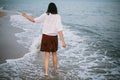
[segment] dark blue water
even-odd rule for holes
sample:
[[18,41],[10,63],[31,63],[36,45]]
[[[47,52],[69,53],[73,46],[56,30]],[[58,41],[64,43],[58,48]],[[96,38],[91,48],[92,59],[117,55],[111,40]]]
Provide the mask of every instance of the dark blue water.
[[[67,44],[67,48],[63,50],[60,46],[59,48],[58,55],[59,59],[58,78],[54,78],[60,80],[119,80],[120,78],[120,8],[120,2],[100,1],[81,1],[77,0],[73,1],[72,0],[62,1],[64,0],[59,1],[55,0],[55,2],[58,8],[58,11],[62,18],[62,21],[64,29],[64,34],[65,40]],[[38,78],[38,74],[40,77],[44,74],[43,71],[42,61],[40,65],[39,66],[36,62],[35,64],[36,59],[36,55],[31,53],[27,54],[22,60],[17,59],[19,60],[8,61],[7,63],[0,66],[0,78],[4,80],[8,80],[9,79],[13,80],[16,79],[16,80],[21,79],[37,80]],[[29,14],[34,17],[36,17],[40,15],[45,12],[50,1],[48,0],[37,0],[33,1],[27,0],[22,1],[12,0],[1,0],[0,3],[0,7],[1,7],[5,10],[22,13],[20,12],[25,12]],[[39,26],[38,28],[33,27],[31,28],[27,26],[37,26],[39,25],[34,25],[21,17],[20,14],[16,13],[16,15],[11,16],[11,23],[13,26],[21,28],[22,25],[24,29],[25,27],[26,32],[24,33],[15,34],[21,39],[19,40],[20,44],[25,45],[28,49],[31,45],[35,46],[33,42],[32,44],[32,39],[37,36],[42,31],[39,31]],[[52,72],[52,64],[50,64],[50,72]],[[50,80],[55,79],[50,76]],[[27,77],[23,76],[24,73]],[[22,70],[27,70],[25,71],[20,71]],[[35,57],[31,57],[31,55],[33,56]],[[40,58],[41,60],[44,58]],[[19,67],[15,66],[18,65]],[[38,72],[34,71],[37,70]],[[42,56],[44,56],[43,53]],[[29,41],[26,40],[31,40]],[[26,62],[23,61],[25,60]],[[20,65],[25,65],[23,66]],[[13,70],[13,75],[12,73]],[[14,74],[16,73],[17,75]]]

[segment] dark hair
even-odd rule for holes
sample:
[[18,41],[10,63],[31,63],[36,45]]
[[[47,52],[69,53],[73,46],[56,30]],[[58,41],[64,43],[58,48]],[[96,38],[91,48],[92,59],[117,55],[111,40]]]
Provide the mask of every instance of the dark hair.
[[49,13],[54,14],[58,14],[57,8],[55,4],[56,3],[49,3],[48,8],[46,13],[49,15]]

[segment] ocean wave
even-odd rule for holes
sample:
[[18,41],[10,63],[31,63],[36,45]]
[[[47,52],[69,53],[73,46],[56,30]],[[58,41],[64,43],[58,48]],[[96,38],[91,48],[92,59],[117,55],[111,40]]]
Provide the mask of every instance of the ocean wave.
[[63,23],[68,26],[70,26],[68,27],[72,30],[74,30],[80,33],[84,33],[88,34],[101,36],[101,33],[98,32],[95,26],[89,26],[77,24],[69,23]]

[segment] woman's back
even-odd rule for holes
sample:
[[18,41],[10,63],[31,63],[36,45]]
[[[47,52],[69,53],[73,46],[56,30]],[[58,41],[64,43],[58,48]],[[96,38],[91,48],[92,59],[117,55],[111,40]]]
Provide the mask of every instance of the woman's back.
[[60,17],[58,14],[50,14],[48,15],[46,14],[45,20],[43,24],[43,33],[50,35],[51,34],[57,35],[58,31],[62,30],[61,18]]
[[61,19],[60,15],[56,14],[49,14],[49,15],[46,13],[42,14],[40,17],[36,18],[35,17],[35,22],[42,23],[43,27],[42,33],[44,34],[51,35],[57,35],[58,31],[61,31],[62,30],[62,26]]

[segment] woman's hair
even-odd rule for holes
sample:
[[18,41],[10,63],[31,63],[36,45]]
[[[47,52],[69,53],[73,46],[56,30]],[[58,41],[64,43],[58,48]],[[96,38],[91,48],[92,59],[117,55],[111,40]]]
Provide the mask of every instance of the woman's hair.
[[55,4],[56,3],[49,3],[48,8],[46,13],[49,15],[50,13],[53,14],[58,14],[57,8]]

